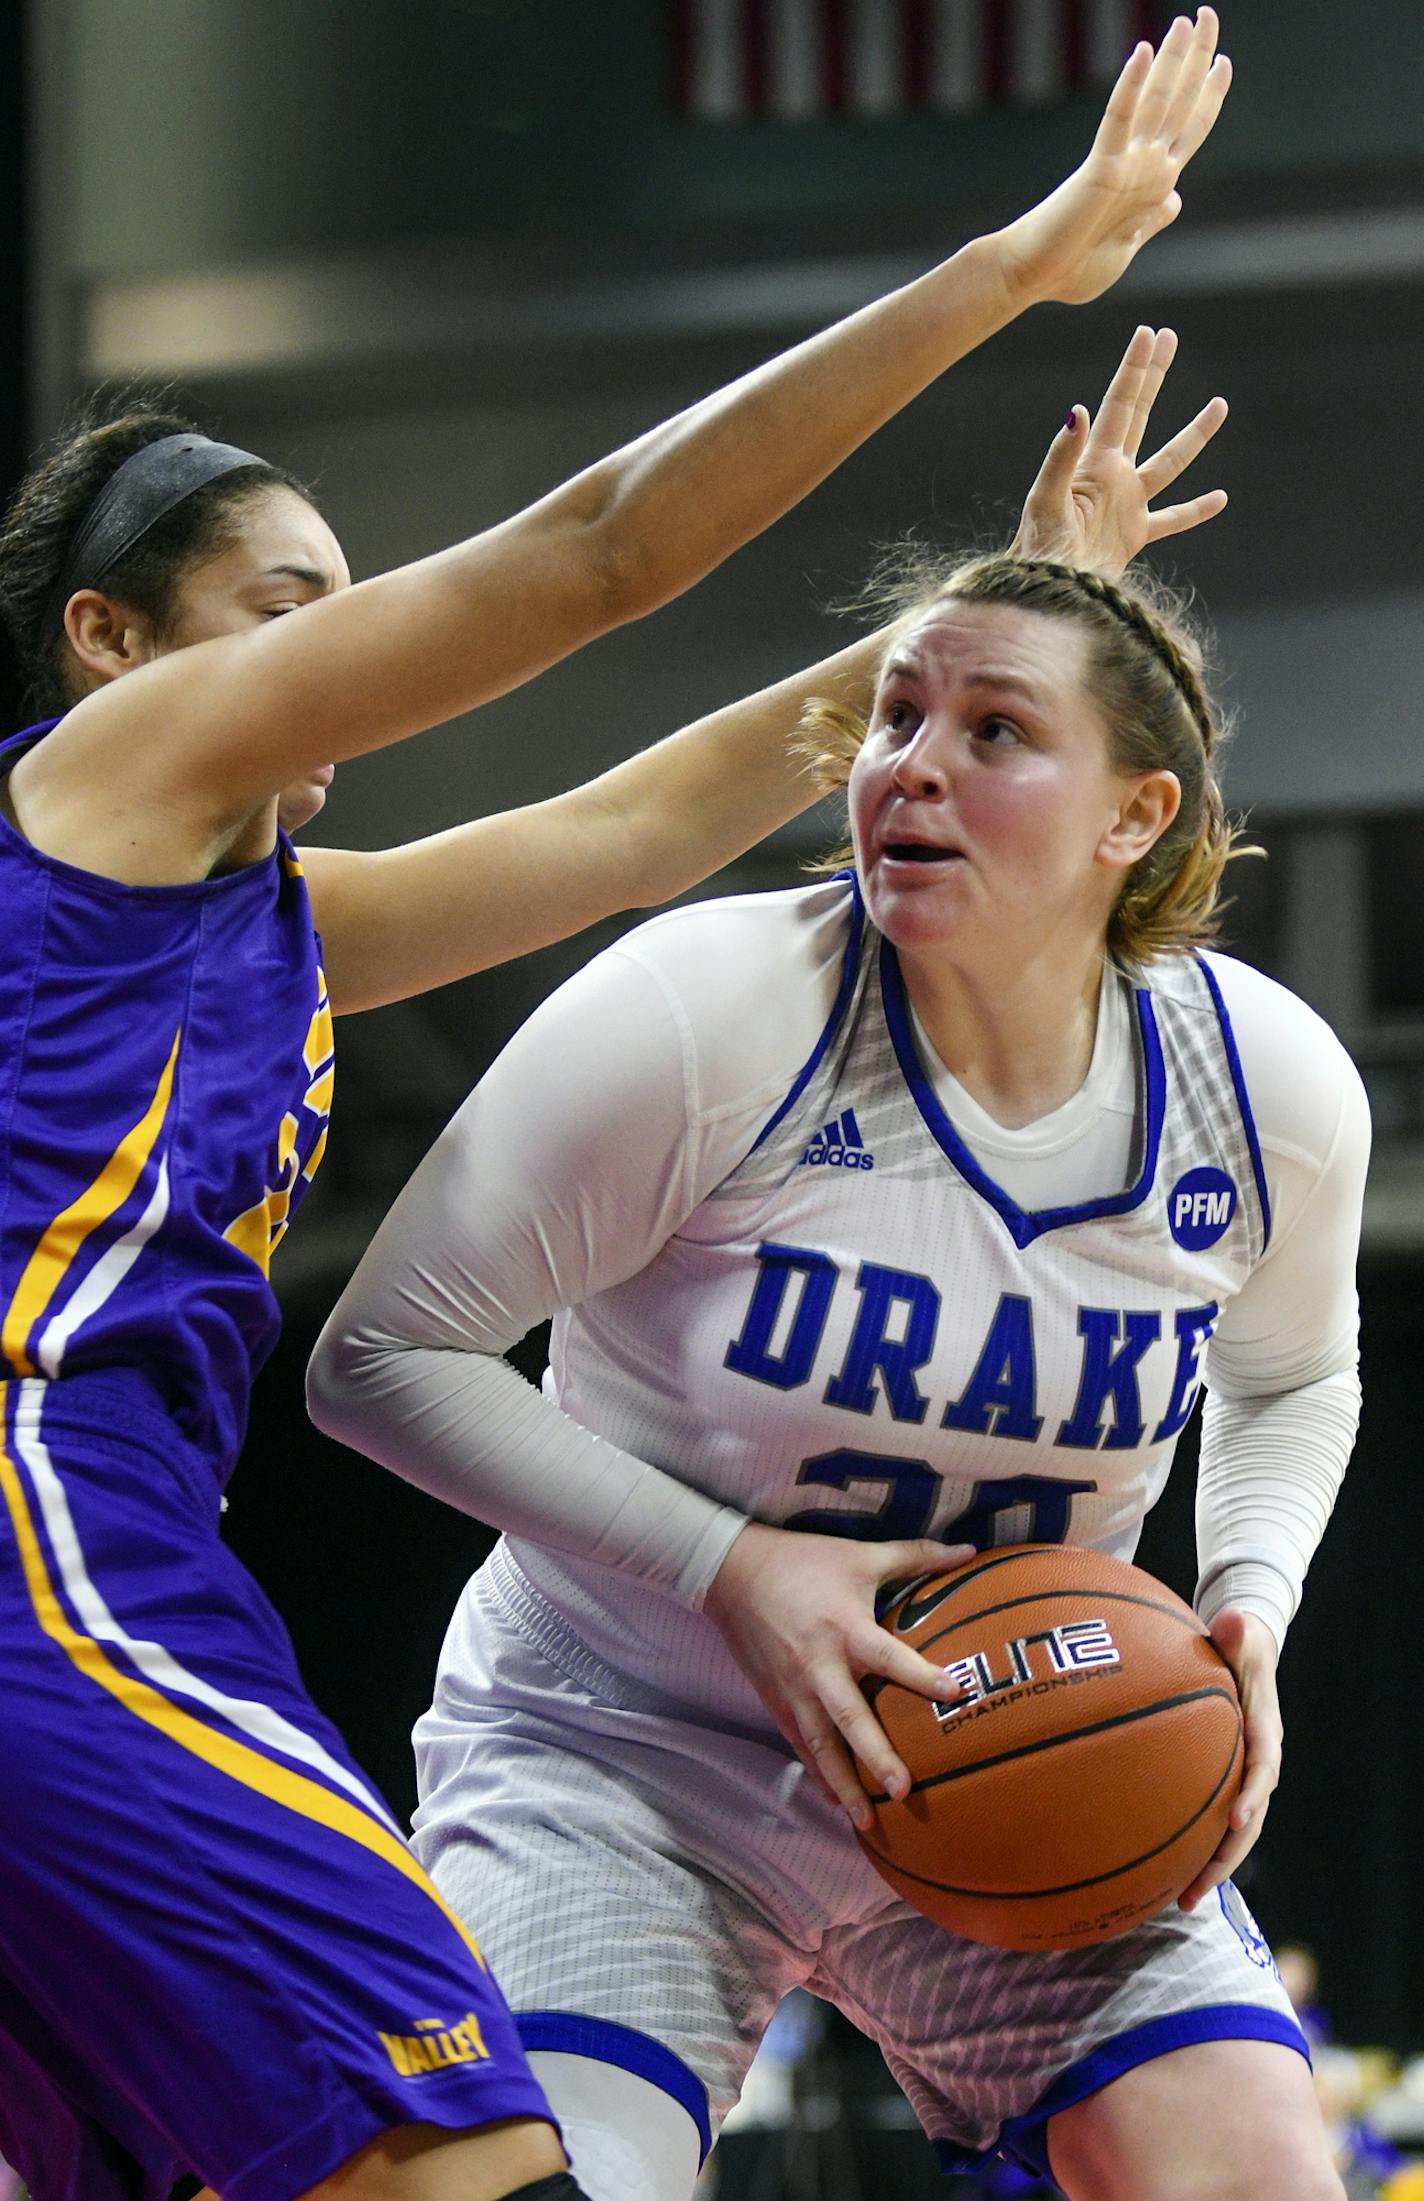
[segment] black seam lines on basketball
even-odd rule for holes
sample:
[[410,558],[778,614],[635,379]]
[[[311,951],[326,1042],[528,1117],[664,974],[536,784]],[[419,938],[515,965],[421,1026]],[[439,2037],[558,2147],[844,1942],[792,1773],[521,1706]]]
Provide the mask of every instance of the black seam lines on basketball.
[[1032,1593],[986,1608],[977,1609],[973,1614],[952,1622],[913,1648],[923,1657],[945,1637],[982,1620],[993,1618],[1022,1606],[1047,1602],[1070,1596],[1081,1597],[1090,1605],[1128,1605],[1152,1611],[1172,1620],[1199,1640],[1211,1641],[1199,1624],[1193,1626],[1194,1615],[1189,1618],[1148,1598],[1124,1592],[1106,1591],[1090,1588],[1081,1591],[1056,1589]]
[[899,1877],[942,1892],[986,1902],[1026,1902],[1072,1894],[1118,1879],[1166,1851],[1190,1831],[1213,1806],[1229,1778],[1236,1759],[1236,1743],[1241,1739],[1239,1729],[1225,1768],[1215,1786],[1192,1815],[1161,1843],[1100,1873],[1074,1882],[1049,1887],[1000,1890],[965,1887],[912,1871],[861,1834],[860,1841],[865,1851]]
[[[1214,1697],[1230,1704],[1236,1716],[1237,1738],[1242,1730],[1239,1709],[1231,1692],[1213,1683],[1087,1724],[1063,1733],[1038,1738],[963,1766],[947,1768],[912,1782],[910,1795],[1029,1756],[1047,1752],[1073,1742]],[[877,1805],[891,1801],[887,1792],[872,1793],[868,1800]]]
[[[978,1563],[965,1562],[963,1574],[949,1587],[935,1594],[931,1609],[936,1610],[985,1574],[1006,1566],[1066,1551],[1086,1551],[1088,1547],[1037,1544],[1017,1547],[1008,1547],[982,1557]],[[913,1585],[906,1598],[913,1602]],[[920,1581],[935,1578],[921,1576]]]
[[[980,1620],[997,1616],[1021,1606],[1064,1597],[1080,1597],[1091,1604],[1126,1604],[1149,1610],[1168,1618],[1203,1642],[1210,1643],[1211,1639],[1195,1615],[1180,1612],[1149,1597],[1123,1592],[1085,1587],[1081,1589],[1056,1587],[1030,1593],[984,1608],[949,1624],[921,1643],[909,1646],[923,1658],[945,1637]],[[872,1705],[893,1677],[873,1675],[862,1683],[864,1693]],[[890,1630],[897,1641],[907,1640],[898,1630]]]

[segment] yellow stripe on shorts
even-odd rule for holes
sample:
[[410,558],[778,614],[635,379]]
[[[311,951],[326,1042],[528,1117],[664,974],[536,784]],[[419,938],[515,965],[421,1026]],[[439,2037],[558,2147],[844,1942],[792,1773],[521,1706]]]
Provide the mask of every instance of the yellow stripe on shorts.
[[[73,1627],[53,1587],[19,1470],[0,1443],[0,1490],[8,1511],[36,1619],[44,1633],[66,1653],[78,1670],[117,1699],[127,1710],[212,1767],[290,1811],[346,1837],[391,1865],[425,1894],[448,1921],[482,1969],[486,1968],[479,1946],[455,1912],[447,1905],[408,1848],[374,1819],[308,1777],[266,1758],[259,1751],[203,1724],[194,1714],[170,1701],[161,1691],[114,1665],[98,1642]],[[0,1382],[0,1408],[7,1388]]]

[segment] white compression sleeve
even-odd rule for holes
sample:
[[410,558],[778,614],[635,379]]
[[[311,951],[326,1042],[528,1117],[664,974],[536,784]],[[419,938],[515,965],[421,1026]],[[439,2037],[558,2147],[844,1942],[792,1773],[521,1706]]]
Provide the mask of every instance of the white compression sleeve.
[[308,1377],[308,1405],[319,1426],[448,1502],[506,1531],[628,1572],[695,1604],[744,1522],[740,1514],[573,1422],[500,1357],[538,1321],[641,1266],[692,1208],[685,1035],[655,986],[632,959],[614,950],[580,973],[537,1011],[465,1103],[389,1213],[320,1339]]
[[1327,1524],[1353,1445],[1360,1408],[1360,1380],[1352,1368],[1286,1392],[1255,1398],[1224,1398],[1209,1392],[1204,1403],[1201,1457],[1197,1490],[1197,1537],[1200,1573],[1196,1607],[1208,1622],[1228,1606],[1252,1613],[1268,1622],[1279,1647],[1299,1603],[1306,1571]]
[[496,1353],[471,1349],[443,1350],[401,1341],[382,1342],[354,1330],[327,1342],[308,1382],[309,1406],[319,1426],[450,1504],[514,1535],[625,1571],[696,1606],[744,1523],[746,1517],[585,1429],[533,1388]]
[[1271,1190],[1274,1226],[1266,1255],[1223,1315],[1207,1354],[1197,1506],[1198,1609],[1207,1620],[1230,1605],[1266,1620],[1279,1645],[1299,1604],[1305,1573],[1326,1527],[1354,1440],[1360,1407],[1355,1271],[1370,1134],[1368,1105],[1358,1074],[1335,1038],[1304,1004],[1246,966],[1212,958],[1237,1036]]
[[546,1001],[506,1048],[400,1195],[329,1320],[308,1373],[308,1404],[318,1426],[452,1505],[508,1532],[622,1571],[696,1606],[746,1518],[678,1477],[592,1433],[527,1384],[500,1356],[540,1321],[640,1271],[749,1147],[814,1042],[834,994],[846,928],[844,889],[831,889],[769,899],[774,924],[796,944],[777,983],[760,986],[751,1016],[737,972],[768,918],[739,904],[674,913],[650,926],[665,960],[686,967],[711,1001],[690,1018],[680,991],[633,943],[603,954]]

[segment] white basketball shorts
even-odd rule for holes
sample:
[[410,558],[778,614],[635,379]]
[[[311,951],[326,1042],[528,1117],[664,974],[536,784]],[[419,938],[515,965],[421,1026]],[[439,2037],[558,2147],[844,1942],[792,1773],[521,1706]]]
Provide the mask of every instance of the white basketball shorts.
[[1266,1944],[1240,1897],[1228,1887],[1187,1916],[1173,1908],[1122,1938],[1061,1954],[1007,1952],[967,1942],[922,1917],[891,1893],[778,1734],[695,1720],[598,1662],[501,1549],[465,1592],[447,1640],[436,1701],[415,1730],[421,1789],[415,1848],[445,1897],[476,1932],[531,2049],[591,2055],[651,2079],[684,2104],[709,2148],[779,2000],[797,1984],[828,2000],[878,2043],[948,2169],[966,2168],[1001,2149],[1043,2172],[1046,2120],[1137,2064],[1181,2046],[1216,2038],[1266,2039],[1308,2053]]

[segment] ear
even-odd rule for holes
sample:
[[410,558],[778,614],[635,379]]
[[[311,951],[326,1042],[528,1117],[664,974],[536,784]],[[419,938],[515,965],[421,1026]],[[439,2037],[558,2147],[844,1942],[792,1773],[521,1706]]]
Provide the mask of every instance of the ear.
[[1096,861],[1113,870],[1126,871],[1141,860],[1173,823],[1181,804],[1181,786],[1176,774],[1168,770],[1159,769],[1133,776],[1122,783],[1121,800],[1097,847]]
[[152,624],[144,615],[94,589],[84,589],[72,596],[65,609],[63,627],[86,693],[151,660],[156,650]]

